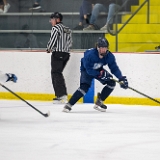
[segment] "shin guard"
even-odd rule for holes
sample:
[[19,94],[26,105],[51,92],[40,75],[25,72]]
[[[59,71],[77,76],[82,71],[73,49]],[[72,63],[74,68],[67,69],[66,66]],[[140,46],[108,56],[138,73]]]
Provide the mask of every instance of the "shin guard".
[[116,85],[117,84],[113,81],[109,81],[109,83],[102,89],[101,94],[101,100],[103,101],[111,94],[114,89]]
[[89,89],[90,86],[87,84],[82,84],[81,83],[80,88],[78,88],[74,94],[72,96],[68,103],[73,106],[76,102],[86,94]]

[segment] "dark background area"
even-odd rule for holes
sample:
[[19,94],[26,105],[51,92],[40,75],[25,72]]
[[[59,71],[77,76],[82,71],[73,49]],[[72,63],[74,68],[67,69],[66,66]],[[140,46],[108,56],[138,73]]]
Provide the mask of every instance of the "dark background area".
[[[69,15],[64,15],[63,23],[72,29],[78,24],[79,20],[79,15],[74,15],[71,13],[78,12],[79,12],[79,8],[82,2],[82,0],[42,0],[41,4],[42,8],[38,10],[34,11],[34,13],[41,13],[38,15],[32,15],[33,12],[28,9],[33,5],[34,1],[32,0],[8,0],[8,2],[11,6],[7,14],[0,14],[0,48],[14,48],[16,39],[18,37],[19,33],[15,32],[16,33],[10,32],[3,32],[3,30],[22,30],[22,26],[26,25],[27,24],[29,28],[29,30],[46,30],[50,31],[51,30],[51,26],[49,22],[50,16],[50,14],[56,11],[69,13]],[[73,33],[73,49],[85,49],[89,48],[94,47],[93,45],[97,39],[99,37],[104,35],[104,33],[86,33],[88,34],[80,33]],[[34,34],[37,40],[38,46],[40,48],[46,48],[47,43],[50,37],[50,32],[48,33],[37,33],[31,32],[31,34]],[[96,21],[96,23],[98,27],[102,27],[105,25],[106,19],[106,15],[102,16],[102,15],[98,17],[100,18]],[[138,0],[129,0],[125,8],[124,7],[124,11],[130,11],[130,9],[131,5],[138,4]],[[118,17],[118,21],[120,24],[121,20],[121,15],[119,15]],[[22,16],[23,13],[27,14]]]

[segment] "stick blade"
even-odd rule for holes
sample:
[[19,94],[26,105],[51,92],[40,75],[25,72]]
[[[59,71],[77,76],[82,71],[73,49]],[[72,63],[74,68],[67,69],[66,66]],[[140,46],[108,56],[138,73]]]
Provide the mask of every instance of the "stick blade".
[[50,115],[50,111],[49,111],[45,114],[44,115],[45,117],[49,117]]

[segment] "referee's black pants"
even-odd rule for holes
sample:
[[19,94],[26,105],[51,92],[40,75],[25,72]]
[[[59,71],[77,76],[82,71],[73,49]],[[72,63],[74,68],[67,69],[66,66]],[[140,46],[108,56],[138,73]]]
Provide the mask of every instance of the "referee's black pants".
[[55,96],[60,97],[66,95],[67,95],[67,90],[65,82],[65,79],[63,75],[63,71],[70,57],[70,54],[67,52],[52,52],[51,61],[51,75],[53,88],[55,92]]

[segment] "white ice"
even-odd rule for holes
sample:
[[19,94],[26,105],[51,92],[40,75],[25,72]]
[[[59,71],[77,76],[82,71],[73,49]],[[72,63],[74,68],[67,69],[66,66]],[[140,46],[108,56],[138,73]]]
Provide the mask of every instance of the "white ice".
[[51,113],[50,117],[46,118],[22,101],[0,100],[0,160],[160,160],[160,108],[151,106],[118,105],[108,105],[108,109],[105,113],[99,112],[93,109],[93,104],[76,104],[70,114],[62,112],[63,105],[54,105],[50,102],[41,102],[29,101],[32,105],[42,112],[47,113],[49,109]]

